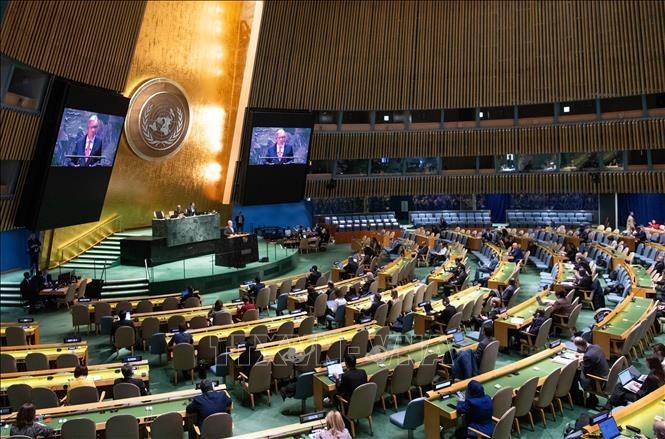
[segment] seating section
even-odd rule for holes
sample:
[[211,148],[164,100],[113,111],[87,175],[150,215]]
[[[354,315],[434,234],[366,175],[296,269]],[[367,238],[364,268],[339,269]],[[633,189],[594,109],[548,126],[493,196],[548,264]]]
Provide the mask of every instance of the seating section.
[[630,276],[627,270],[621,265],[619,265],[616,270],[618,274],[615,281],[610,280],[608,274],[603,275],[607,283],[608,288],[609,287],[617,285],[623,285],[623,294],[619,295],[611,293],[606,296],[606,300],[607,300],[616,304],[622,301],[630,292],[632,284]]
[[665,256],[665,250],[660,249],[654,245],[639,243],[634,253],[633,259],[633,263],[638,263],[647,266],[654,264],[656,259],[659,255]]
[[645,232],[647,236],[648,241],[665,245],[665,232],[650,231],[646,229],[645,228]]
[[385,212],[381,213],[372,213],[345,215],[329,216],[324,216],[324,223],[335,225],[340,232],[349,231],[375,230],[388,229],[396,229],[400,227],[394,212]]
[[440,233],[440,239],[441,239],[450,244],[451,243],[456,242],[460,244],[465,247],[466,247],[469,237],[469,235],[457,231],[449,230]]
[[488,246],[488,245],[484,243],[480,251],[472,251],[471,253],[484,265],[488,265],[494,255],[499,259],[501,255],[497,254],[492,247]]
[[410,222],[416,227],[438,224],[441,222],[441,218],[444,218],[449,227],[459,226],[470,227],[491,227],[491,212],[488,210],[464,211],[450,210],[443,210],[441,211],[414,211],[409,213]]
[[563,245],[565,240],[564,236],[552,232],[541,230],[537,230],[532,235],[535,241],[545,244],[549,244],[554,242],[558,244]]
[[537,246],[534,252],[530,254],[529,261],[533,263],[539,270],[549,270],[552,265],[553,259],[553,254],[545,248],[541,246]]
[[552,226],[566,225],[567,226],[587,226],[591,224],[593,219],[593,215],[591,211],[540,211],[518,210],[506,210],[507,222],[513,227],[529,227]]

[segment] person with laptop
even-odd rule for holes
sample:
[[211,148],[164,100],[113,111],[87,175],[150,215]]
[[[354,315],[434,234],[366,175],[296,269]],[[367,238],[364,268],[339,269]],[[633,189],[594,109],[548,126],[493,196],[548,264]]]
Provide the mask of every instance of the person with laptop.
[[349,279],[356,276],[358,271],[359,267],[358,263],[354,256],[347,259],[347,264],[343,268],[344,272],[340,274],[342,279]]
[[457,313],[457,308],[451,305],[448,298],[444,296],[442,300],[442,305],[443,303],[444,308],[436,317],[436,321],[442,325],[447,326],[451,318]]
[[347,370],[341,374],[337,373],[333,373],[332,378],[336,385],[337,394],[339,395],[347,401],[349,401],[354,390],[359,386],[368,382],[367,374],[364,370],[356,368],[356,358],[354,354],[346,353],[344,359]]
[[131,314],[128,319],[128,312],[125,310],[121,310],[118,314],[119,319],[113,322],[112,329],[112,337],[114,337],[116,332],[119,327],[124,326],[128,326],[134,328],[134,323],[131,319]]
[[615,407],[624,406],[637,400],[665,385],[665,374],[658,358],[654,356],[649,356],[646,361],[649,372],[644,378],[634,366],[624,370],[619,375],[619,380],[604,409],[609,410]]
[[557,315],[568,316],[571,312],[573,308],[571,302],[567,299],[567,295],[565,290],[560,290],[555,293],[557,298],[552,306],[552,310],[551,314],[552,316]]
[[[486,285],[489,277],[494,271],[499,264],[499,260],[496,254],[492,253],[492,257],[490,261],[486,264],[481,263],[476,270],[474,278],[474,284],[478,284],[478,283]],[[483,274],[481,277],[481,272]]]
[[483,386],[481,383],[475,380],[471,380],[468,385],[465,394],[458,393],[459,399],[456,406],[457,415],[465,415],[466,424],[455,431],[455,437],[459,439],[464,439],[470,436],[468,429],[470,427],[483,433],[488,436],[492,435],[494,428],[494,424],[492,420],[493,407],[491,397],[485,394]]

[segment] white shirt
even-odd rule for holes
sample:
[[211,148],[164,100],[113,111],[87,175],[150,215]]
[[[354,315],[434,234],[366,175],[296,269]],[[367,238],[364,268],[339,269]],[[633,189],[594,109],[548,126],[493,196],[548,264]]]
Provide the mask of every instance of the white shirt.
[[330,310],[334,313],[340,305],[346,305],[347,302],[345,298],[341,297],[343,298],[337,298],[330,302],[329,301],[329,306]]

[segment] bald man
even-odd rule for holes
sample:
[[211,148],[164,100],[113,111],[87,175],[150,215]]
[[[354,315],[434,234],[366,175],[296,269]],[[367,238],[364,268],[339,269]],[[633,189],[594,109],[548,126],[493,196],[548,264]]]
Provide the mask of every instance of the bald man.
[[282,129],[278,129],[275,135],[274,144],[269,147],[265,164],[282,164],[291,163],[294,159],[293,149],[292,146],[286,143],[287,139],[287,133]]

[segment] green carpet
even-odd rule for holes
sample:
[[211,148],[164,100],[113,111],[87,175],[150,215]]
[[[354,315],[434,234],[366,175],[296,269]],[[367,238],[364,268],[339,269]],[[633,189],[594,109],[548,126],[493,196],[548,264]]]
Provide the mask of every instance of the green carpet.
[[[258,397],[257,408],[253,411],[241,401],[241,389],[237,386],[229,390],[234,400],[234,434],[254,432],[264,429],[298,422],[298,417],[283,415],[282,411],[296,411],[300,409],[300,400],[291,400],[283,401],[279,395],[273,396],[271,406],[267,405],[266,397]],[[71,318],[65,310],[58,311],[40,311],[33,316],[41,323],[42,343],[61,342],[63,337],[72,334]],[[181,378],[177,386],[173,384],[173,369],[168,365],[158,365],[158,357],[138,351],[137,353],[150,361],[150,387],[153,394],[188,388],[191,388],[191,383]],[[329,247],[328,252],[304,254],[299,256],[297,265],[290,274],[302,273],[315,264],[323,271],[327,271],[332,261],[348,256],[351,246],[338,244]],[[522,429],[522,438],[560,439],[566,424],[575,420],[583,410],[577,406],[574,410],[565,409],[565,417],[557,416],[556,422],[549,418],[547,430],[538,423],[534,433],[527,428]],[[115,361],[107,336],[90,335],[83,333],[83,338],[88,341],[90,347],[89,362],[93,364]],[[386,415],[378,408],[373,415],[375,437],[406,438],[407,433],[390,424],[388,417],[395,411],[389,409]],[[539,278],[537,270],[530,266],[520,276],[521,290],[519,297],[523,300],[537,293]],[[237,287],[229,290],[202,292],[204,305],[212,304],[217,298],[227,301],[237,297],[238,293]],[[13,321],[24,314],[20,308],[8,308],[1,311],[2,321]],[[500,354],[497,363],[497,368],[511,363],[520,358],[517,354]],[[580,315],[578,329],[587,326],[592,319],[592,311],[584,310]],[[370,437],[366,421],[362,421],[358,433],[358,438],[366,438]],[[423,279],[432,268],[416,268],[416,276]],[[415,431],[415,438],[425,438],[424,432],[422,427]],[[313,411],[313,405],[311,399],[307,401],[307,407]],[[643,361],[635,366],[644,371]],[[402,400],[400,409],[405,409],[406,401]],[[475,270],[475,264],[472,260],[472,277]],[[665,337],[661,334],[658,339],[665,342]]]

